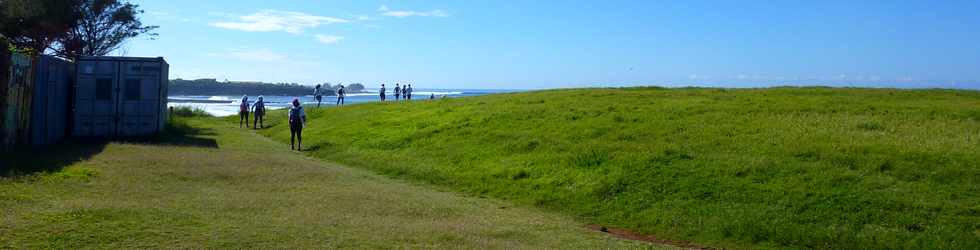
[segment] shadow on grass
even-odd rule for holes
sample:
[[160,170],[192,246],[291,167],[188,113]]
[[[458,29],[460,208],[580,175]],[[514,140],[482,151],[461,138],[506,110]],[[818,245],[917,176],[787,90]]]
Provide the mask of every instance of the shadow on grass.
[[60,143],[44,147],[20,146],[5,152],[0,152],[0,177],[10,177],[25,176],[45,172],[56,172],[75,163],[89,159],[103,151],[109,142],[121,142],[168,146],[183,146],[213,148],[219,148],[215,139],[202,137],[217,134],[211,129],[194,127],[178,120],[169,124],[164,131],[154,136],[146,137],[135,137],[104,139],[70,139]]
[[146,143],[162,145],[185,146],[212,148],[219,148],[216,140],[212,138],[206,138],[202,136],[211,136],[216,135],[213,129],[207,128],[202,128],[191,126],[179,118],[169,122],[165,131],[147,140],[141,141]]
[[27,146],[12,149],[6,152],[0,152],[0,177],[12,177],[28,175],[43,172],[54,172],[78,162],[86,160],[103,151],[107,143],[105,142],[91,142],[69,141],[43,148],[35,148]]

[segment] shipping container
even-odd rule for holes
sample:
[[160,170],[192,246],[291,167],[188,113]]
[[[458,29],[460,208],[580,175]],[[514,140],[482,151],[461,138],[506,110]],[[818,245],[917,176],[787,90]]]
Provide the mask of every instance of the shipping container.
[[169,66],[163,58],[109,57],[81,57],[76,63],[76,83],[74,93],[74,114],[72,135],[80,137],[142,136],[154,134],[164,129],[167,119],[167,87]]
[[42,56],[35,62],[33,81],[32,99],[29,128],[30,134],[30,145],[46,145],[55,143],[64,138],[68,133],[71,103],[69,97],[74,80],[74,63],[50,56]]

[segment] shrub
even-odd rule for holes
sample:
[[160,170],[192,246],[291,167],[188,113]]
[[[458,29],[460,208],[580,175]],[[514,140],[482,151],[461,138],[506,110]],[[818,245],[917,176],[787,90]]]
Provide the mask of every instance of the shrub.
[[180,107],[172,107],[172,115],[179,117],[211,117],[213,116],[202,109],[183,106]]

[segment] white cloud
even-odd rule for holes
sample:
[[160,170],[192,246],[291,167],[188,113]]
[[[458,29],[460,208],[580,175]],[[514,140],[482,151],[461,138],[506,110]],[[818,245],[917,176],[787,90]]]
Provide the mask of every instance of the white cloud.
[[315,36],[315,37],[318,42],[325,44],[335,44],[341,42],[339,41],[345,38],[341,36],[327,35],[321,35],[319,34]]
[[370,21],[375,20],[375,19],[367,15],[355,15],[354,18],[355,19],[358,21]]
[[268,49],[226,49],[225,51],[218,53],[207,53],[208,56],[252,62],[284,62],[288,61],[288,57],[284,55],[274,52]]
[[399,10],[393,10],[389,8],[385,5],[381,5],[378,10],[382,15],[387,16],[402,18],[407,17],[417,16],[424,17],[448,17],[449,15],[447,12],[439,9],[428,11]]
[[297,34],[302,33],[305,29],[337,23],[346,23],[350,22],[349,20],[335,17],[320,16],[297,12],[270,10],[264,10],[257,13],[238,17],[239,21],[231,22],[216,22],[209,24],[215,27],[253,32],[265,32],[284,31],[290,33]]

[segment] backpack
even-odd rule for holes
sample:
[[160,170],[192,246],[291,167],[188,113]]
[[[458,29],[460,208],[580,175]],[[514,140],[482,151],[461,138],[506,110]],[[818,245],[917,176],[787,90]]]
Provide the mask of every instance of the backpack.
[[254,106],[255,112],[258,113],[263,113],[265,108],[264,107],[264,102],[262,101],[257,101]]
[[302,118],[300,117],[302,112],[302,107],[300,106],[301,107],[296,107],[290,108],[289,113],[289,122],[292,123],[300,123]]

